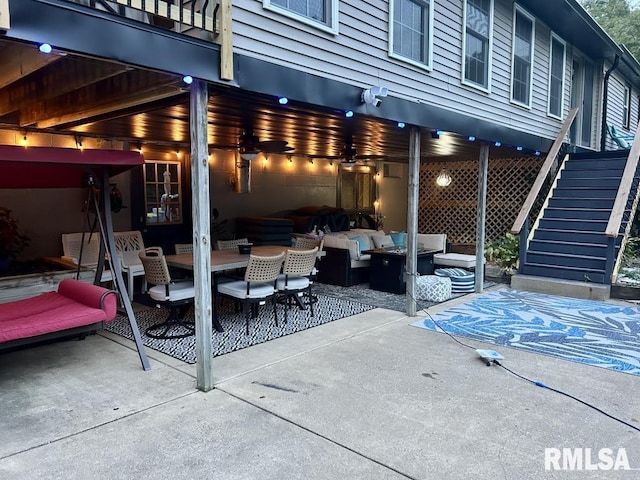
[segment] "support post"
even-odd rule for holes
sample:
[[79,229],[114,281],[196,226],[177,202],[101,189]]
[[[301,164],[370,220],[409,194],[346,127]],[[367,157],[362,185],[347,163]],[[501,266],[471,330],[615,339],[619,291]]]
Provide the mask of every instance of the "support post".
[[193,224],[195,301],[196,353],[197,388],[205,392],[213,389],[212,354],[212,308],[210,217],[209,171],[208,164],[207,116],[208,90],[207,83],[197,79],[191,84],[190,95],[190,117],[192,200]]
[[234,80],[233,54],[232,14],[232,0],[220,0],[220,46],[220,78],[223,80]]
[[418,209],[419,187],[420,161],[420,129],[417,127],[412,127],[410,132],[409,153],[408,192],[407,231],[406,280],[406,313],[410,316],[416,316],[416,302],[415,297],[417,269],[417,225]]
[[476,246],[475,290],[478,293],[483,291],[484,281],[484,262],[485,240],[486,208],[487,184],[488,170],[489,148],[488,143],[484,142],[481,145],[480,152],[478,176],[478,210],[477,223]]
[[529,220],[530,219],[526,218],[522,226],[519,236],[519,248],[518,269],[518,273],[522,274],[526,263],[526,254],[528,245],[527,245],[529,234]]

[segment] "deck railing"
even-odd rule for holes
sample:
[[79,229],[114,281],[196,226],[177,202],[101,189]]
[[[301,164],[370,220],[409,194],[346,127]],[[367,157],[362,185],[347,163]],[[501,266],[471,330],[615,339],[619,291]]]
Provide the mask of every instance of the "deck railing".
[[[220,45],[221,67],[221,79],[226,80],[233,80],[232,26],[231,9],[231,0],[64,0],[68,2],[79,4],[144,23],[150,24],[179,33],[211,41]],[[4,0],[0,0],[0,5]]]

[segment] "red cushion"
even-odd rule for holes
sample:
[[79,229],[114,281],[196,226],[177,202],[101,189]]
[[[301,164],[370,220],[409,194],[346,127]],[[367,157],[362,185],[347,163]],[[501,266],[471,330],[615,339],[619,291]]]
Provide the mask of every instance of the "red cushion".
[[[65,295],[55,292],[49,292],[31,298],[0,304],[0,342],[5,342],[21,338],[26,338],[99,322],[112,320],[115,316],[116,304],[116,297],[106,289],[81,282],[72,281],[66,283],[61,290],[69,294],[70,288],[74,290],[73,296],[94,305],[87,305]],[[105,299],[105,310],[99,308],[101,296],[105,293],[109,293]]]

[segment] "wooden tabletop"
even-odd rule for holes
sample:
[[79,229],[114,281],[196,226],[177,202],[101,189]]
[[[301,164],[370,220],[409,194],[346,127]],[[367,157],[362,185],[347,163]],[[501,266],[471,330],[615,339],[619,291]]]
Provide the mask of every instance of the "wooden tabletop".
[[[249,254],[239,254],[237,249],[232,249],[228,250],[217,250],[211,251],[211,272],[217,272],[239,268],[243,268],[247,266],[249,258]],[[193,270],[193,253],[187,253],[185,254],[166,255],[167,265],[184,269]],[[293,248],[288,246],[274,245],[256,246],[252,246],[251,254],[262,256],[274,256]]]

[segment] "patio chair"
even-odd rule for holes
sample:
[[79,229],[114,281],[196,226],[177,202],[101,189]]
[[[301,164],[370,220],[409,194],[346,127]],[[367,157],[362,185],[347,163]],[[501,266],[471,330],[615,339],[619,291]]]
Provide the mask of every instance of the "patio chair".
[[612,139],[620,149],[629,149],[634,139],[634,135],[628,134],[623,134],[619,133],[615,126],[607,124],[607,130],[609,134]]
[[[304,310],[307,307],[301,301],[300,296],[306,291],[308,299],[312,299],[311,288],[312,282],[310,278],[317,258],[318,246],[310,250],[287,250],[282,273],[278,277],[276,285],[279,294],[283,295],[285,306],[285,324],[288,320],[288,311],[291,307],[291,301],[295,300],[299,307]],[[313,305],[313,301],[308,302],[312,316],[314,316]]]
[[235,249],[240,244],[245,244],[250,243],[248,238],[238,238],[240,239],[226,240],[218,240],[216,243],[216,248],[219,250],[226,250]]
[[180,254],[193,253],[193,243],[176,243],[174,246],[176,254]]
[[190,305],[194,302],[195,292],[194,284],[192,280],[176,282],[172,281],[163,251],[160,247],[150,247],[139,253],[139,257],[143,266],[147,283],[152,286],[148,291],[151,298],[166,305],[170,310],[167,318],[164,322],[150,326],[146,330],[146,335],[155,339],[175,339],[188,337],[195,334],[195,325],[184,321],[183,318]]
[[274,256],[262,256],[250,255],[243,280],[240,280],[219,284],[217,288],[219,294],[242,302],[245,314],[246,333],[249,334],[249,322],[251,317],[257,317],[257,306],[266,304],[266,300],[271,298],[273,306],[276,327],[278,324],[278,320],[276,300],[276,281],[280,272],[285,254],[281,254]]
[[134,290],[134,277],[143,276],[143,282],[142,293],[146,292],[147,288],[144,269],[138,255],[145,250],[144,242],[140,231],[119,231],[114,233],[114,238],[115,248],[120,260],[122,273],[127,277],[127,286],[129,298],[133,300]]
[[[304,250],[308,250],[317,247],[319,252],[323,251],[324,243],[324,238],[320,239],[316,239],[307,237],[300,236],[294,238],[293,247],[299,249]],[[319,257],[316,257],[315,264],[311,274],[310,279],[312,282],[316,280],[318,273]],[[307,300],[309,302],[317,302],[317,297],[313,295],[310,295]]]

